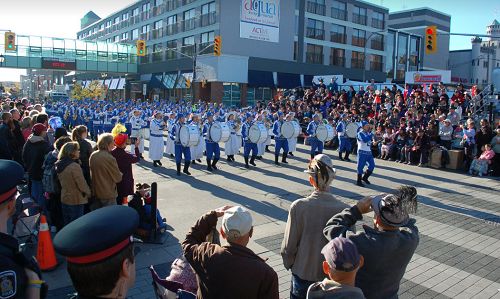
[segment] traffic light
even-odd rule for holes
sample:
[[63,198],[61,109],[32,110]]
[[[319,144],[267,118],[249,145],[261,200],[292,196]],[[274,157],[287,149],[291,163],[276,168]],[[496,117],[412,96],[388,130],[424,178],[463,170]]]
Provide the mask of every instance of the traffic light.
[[221,37],[220,35],[216,35],[214,39],[214,56],[221,56],[221,41],[222,43]]
[[137,52],[137,56],[145,56],[146,54],[146,42],[143,40],[137,40],[136,42]]
[[425,53],[428,54],[433,54],[437,52],[437,27],[435,26],[427,26],[425,30],[425,44],[426,42]]
[[186,87],[188,90],[191,86],[191,80],[190,79],[186,79]]
[[16,51],[16,40],[15,42],[16,36],[14,32],[12,32],[9,31],[5,33],[5,50],[8,51]]

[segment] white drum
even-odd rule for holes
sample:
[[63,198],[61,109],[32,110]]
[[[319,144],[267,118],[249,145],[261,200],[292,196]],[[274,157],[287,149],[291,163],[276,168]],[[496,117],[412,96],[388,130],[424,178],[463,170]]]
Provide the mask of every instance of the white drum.
[[358,129],[359,127],[357,123],[349,123],[346,127],[346,133],[347,137],[352,138],[356,138],[357,136]]
[[179,134],[179,138],[182,145],[182,146],[186,147],[197,146],[200,140],[199,130],[197,126],[187,125],[183,125],[180,129]]
[[268,131],[266,127],[263,123],[257,123],[259,124],[254,124],[250,127],[249,132],[249,138],[250,142],[260,144],[258,143],[263,143],[267,140],[268,136]]
[[323,142],[327,142],[333,139],[334,137],[334,131],[332,126],[328,124],[321,124],[317,127],[316,132],[316,136],[318,140]]
[[230,137],[230,130],[227,124],[223,123],[215,122],[210,127],[209,132],[211,140],[218,143],[224,143],[228,141]]
[[281,133],[286,139],[295,138],[299,136],[301,129],[301,128],[298,122],[294,121],[287,121],[286,123],[285,121],[281,127]]

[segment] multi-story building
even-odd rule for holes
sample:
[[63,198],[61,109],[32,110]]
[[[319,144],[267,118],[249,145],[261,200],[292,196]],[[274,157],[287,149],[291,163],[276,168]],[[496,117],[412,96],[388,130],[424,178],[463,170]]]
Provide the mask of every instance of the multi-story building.
[[[147,82],[148,98],[155,95],[180,97],[190,93],[188,87],[193,75],[193,54],[198,53],[196,60],[194,92],[196,97],[221,101],[230,105],[253,105],[255,101],[269,99],[274,88],[290,88],[310,85],[314,75],[329,75],[340,74],[352,80],[374,79],[380,82],[390,79],[403,79],[405,71],[419,67],[420,36],[388,29],[388,9],[360,0],[297,0],[291,1],[261,0],[141,0],[103,19],[95,20],[94,14],[87,15],[77,38],[88,41],[126,42],[142,39],[147,41],[147,55],[139,60],[140,84],[130,83],[132,95],[143,93],[143,83]],[[222,55],[218,57],[213,55],[212,43],[216,35],[222,36]]]
[[452,77],[452,81],[456,82],[460,82],[468,84],[472,84],[483,85],[492,83],[492,73],[494,68],[500,67],[500,23],[495,19],[490,26],[489,24],[486,29],[487,34],[492,36],[483,41],[483,39],[478,37],[471,38],[472,49],[450,51],[450,66]]

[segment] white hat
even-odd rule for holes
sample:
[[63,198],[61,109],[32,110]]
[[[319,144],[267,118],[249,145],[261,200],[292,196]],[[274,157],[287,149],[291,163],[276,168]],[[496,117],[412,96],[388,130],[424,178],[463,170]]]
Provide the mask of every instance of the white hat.
[[240,206],[235,206],[225,211],[222,221],[222,228],[228,239],[235,239],[245,235],[251,231],[252,225],[252,218],[250,213],[244,208]]

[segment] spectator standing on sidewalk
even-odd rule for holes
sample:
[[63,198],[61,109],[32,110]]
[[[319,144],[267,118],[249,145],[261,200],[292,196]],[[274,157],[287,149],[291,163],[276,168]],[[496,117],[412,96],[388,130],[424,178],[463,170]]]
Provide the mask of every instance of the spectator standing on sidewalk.
[[139,162],[140,158],[138,157],[140,156],[139,149],[140,139],[136,139],[136,143],[134,147],[135,151],[135,154],[132,154],[125,151],[126,146],[127,146],[126,142],[128,138],[127,134],[122,133],[114,137],[115,147],[111,152],[111,154],[116,160],[119,169],[122,174],[122,178],[120,182],[117,183],[117,196],[116,200],[118,205],[119,205],[125,202],[127,197],[134,194],[134,181],[132,169],[132,164]]
[[[393,299],[398,298],[398,292],[401,280],[419,242],[418,230],[414,219],[410,219],[409,214],[416,211],[417,203],[417,192],[415,188],[410,186],[401,186],[395,194],[383,194],[373,197],[365,198],[352,207],[334,216],[328,222],[323,232],[326,238],[331,240],[339,236],[347,236],[357,247],[359,252],[364,258],[364,265],[359,271],[356,277],[356,286],[360,288],[368,299]],[[373,210],[374,214],[374,228],[363,226],[364,230],[355,234],[347,234],[349,230],[358,220],[362,220],[364,214],[368,213]]]
[[303,172],[309,173],[309,182],[314,188],[313,193],[308,197],[294,201],[291,205],[286,226],[283,242],[281,246],[281,252],[283,263],[285,268],[292,271],[292,275],[290,293],[290,298],[306,298],[307,289],[313,283],[321,280],[324,276],[323,270],[321,266],[322,259],[321,250],[328,242],[321,233],[324,226],[331,216],[341,212],[348,206],[335,198],[330,192],[330,185],[335,177],[335,170],[329,157],[323,153],[315,156],[308,165],[308,169]]

